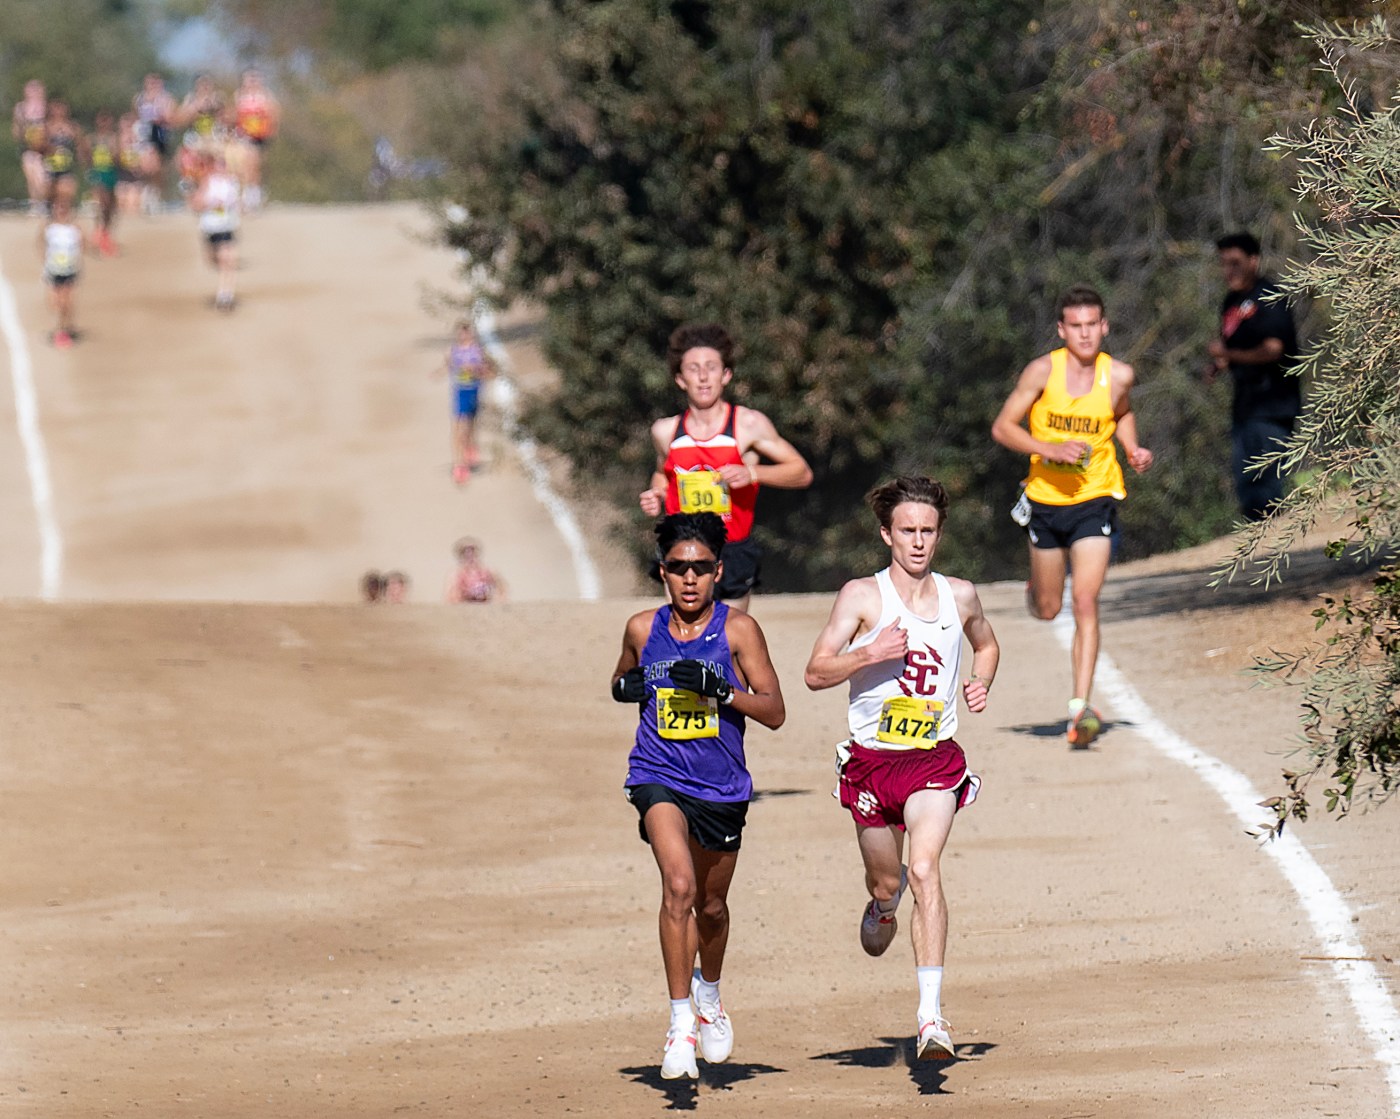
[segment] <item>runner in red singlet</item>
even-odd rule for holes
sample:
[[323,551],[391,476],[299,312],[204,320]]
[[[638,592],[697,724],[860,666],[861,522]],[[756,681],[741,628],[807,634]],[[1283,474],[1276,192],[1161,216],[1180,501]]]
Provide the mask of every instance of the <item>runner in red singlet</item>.
[[451,604],[497,602],[504,600],[506,593],[504,581],[483,563],[480,556],[480,545],[472,538],[463,538],[453,545],[458,564],[450,576],[445,600]]
[[234,112],[238,153],[234,160],[244,191],[244,207],[251,212],[263,206],[262,174],[265,149],[280,129],[281,111],[279,103],[265,86],[260,72],[255,69],[245,71],[234,99]]
[[759,486],[800,489],[811,485],[812,471],[801,454],[781,436],[765,413],[726,402],[722,394],[732,378],[733,340],[718,323],[681,326],[669,337],[668,365],[678,387],[686,394],[687,409],[679,415],[662,418],[652,425],[651,434],[657,453],[657,466],[647,490],[640,495],[640,508],[649,516],[683,512],[713,512],[723,517],[727,531],[724,572],[715,595],[735,609],[746,610],[751,591],[758,581],[761,556],[750,536]]

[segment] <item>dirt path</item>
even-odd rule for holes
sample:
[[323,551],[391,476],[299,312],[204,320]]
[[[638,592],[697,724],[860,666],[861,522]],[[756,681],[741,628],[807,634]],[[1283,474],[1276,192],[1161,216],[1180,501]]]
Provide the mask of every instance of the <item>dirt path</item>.
[[[665,1010],[655,938],[656,872],[619,790],[631,727],[604,687],[625,619],[644,599],[574,603],[568,568],[505,455],[463,494],[445,482],[444,388],[426,377],[442,340],[414,290],[447,270],[431,251],[400,238],[405,211],[272,211],[248,230],[247,304],[228,321],[207,312],[189,229],[173,220],[133,229],[128,258],[91,265],[89,344],[65,356],[36,348],[36,368],[68,559],[59,603],[32,602],[34,558],[22,464],[10,426],[0,433],[0,507],[14,514],[3,588],[5,749],[0,752],[0,979],[9,1009],[0,1041],[0,1108],[15,1115],[118,1116],[653,1115],[665,1109],[742,1116],[889,1116],[941,1111],[975,1119],[1193,1119],[1395,1115],[1382,1070],[1290,890],[1203,783],[1115,709],[1099,749],[1071,755],[1057,733],[1068,661],[1050,627],[1027,619],[1013,584],[984,591],[1005,655],[989,713],[968,719],[965,739],[985,793],[957,822],[946,866],[953,921],[945,997],[962,1061],[940,1068],[902,1063],[914,1007],[908,944],[870,961],[855,942],[863,889],[850,824],[831,799],[830,747],[844,722],[840,693],[806,694],[800,672],[830,599],[801,596],[757,600],[791,710],[781,732],[750,731],[749,754],[759,791],[737,876],[726,997],[739,1037],[734,1059],[680,1088],[656,1076]],[[1269,790],[1293,722],[1292,696],[1252,688],[1236,671],[1270,638],[1305,635],[1313,581],[1262,600],[1199,590],[1210,556],[1198,553],[1114,572],[1106,610],[1105,648],[1162,719]],[[1357,935],[1396,983],[1400,822],[1393,810],[1346,823],[1315,820],[1302,833],[1356,916]],[[431,605],[451,535],[476,530],[521,593],[507,605],[459,610]],[[424,604],[395,610],[347,605],[362,567],[394,563],[414,573]],[[14,264],[24,232],[0,221],[0,252],[35,343],[43,321]],[[146,300],[113,279],[128,266],[166,294]],[[367,261],[373,290],[325,296]]]
[[[180,214],[127,222],[120,260],[90,259],[78,294],[84,344],[60,353],[44,344],[47,318],[35,273],[32,223],[16,216],[0,221],[0,256],[17,292],[33,358],[64,555],[60,598],[112,600],[352,601],[365,568],[400,568],[411,576],[417,601],[438,601],[452,563],[451,542],[465,533],[481,538],[487,558],[521,600],[577,598],[576,581],[555,529],[485,412],[487,469],[462,491],[449,483],[449,388],[431,374],[449,343],[450,321],[424,311],[425,297],[451,284],[454,260],[422,242],[427,223],[411,206],[348,209],[278,208],[247,221],[242,237],[241,306],[229,317],[209,307],[212,284],[190,218]],[[15,549],[0,567],[0,594],[38,594],[37,562],[21,549],[35,540],[25,486],[5,486],[3,511],[14,513]],[[0,467],[19,482],[23,467],[11,413],[0,426]],[[598,556],[611,594],[633,589],[625,565]]]

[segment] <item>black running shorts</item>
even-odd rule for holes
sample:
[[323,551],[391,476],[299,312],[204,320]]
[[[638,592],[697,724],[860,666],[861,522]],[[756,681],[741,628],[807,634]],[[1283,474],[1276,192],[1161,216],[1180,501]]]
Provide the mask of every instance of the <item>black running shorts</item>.
[[1060,506],[1031,501],[1031,515],[1027,530],[1031,545],[1039,550],[1064,549],[1081,539],[1103,537],[1111,542],[1116,529],[1117,498],[1102,497],[1076,504]]
[[649,783],[625,787],[624,793],[639,813],[639,835],[644,842],[649,842],[645,824],[646,812],[657,803],[670,803],[679,807],[686,819],[691,836],[700,847],[714,851],[736,851],[740,849],[749,801],[719,802],[692,797],[660,784]]
[[724,569],[716,589],[715,597],[719,600],[742,598],[758,586],[761,567],[761,551],[751,536],[740,541],[728,542],[724,545],[721,555]]

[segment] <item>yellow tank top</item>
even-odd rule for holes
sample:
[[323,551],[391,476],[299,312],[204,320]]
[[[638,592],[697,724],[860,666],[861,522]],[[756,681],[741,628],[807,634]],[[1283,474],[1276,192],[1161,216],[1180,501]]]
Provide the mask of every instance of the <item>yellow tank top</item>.
[[1052,505],[1076,504],[1101,497],[1125,498],[1124,480],[1112,440],[1116,427],[1111,387],[1111,357],[1101,352],[1096,359],[1093,384],[1087,394],[1071,397],[1066,388],[1067,349],[1062,348],[1050,353],[1051,369],[1046,387],[1029,412],[1028,425],[1031,437],[1044,442],[1082,441],[1090,445],[1088,458],[1069,464],[1044,461],[1039,455],[1032,455],[1025,496],[1034,501]]

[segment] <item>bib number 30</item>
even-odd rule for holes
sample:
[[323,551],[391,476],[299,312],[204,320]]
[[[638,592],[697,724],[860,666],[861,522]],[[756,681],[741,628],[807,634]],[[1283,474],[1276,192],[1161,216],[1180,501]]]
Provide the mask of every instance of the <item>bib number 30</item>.
[[731,512],[730,494],[719,474],[708,470],[677,473],[677,479],[681,511],[687,513],[699,513],[708,512],[723,516]]

